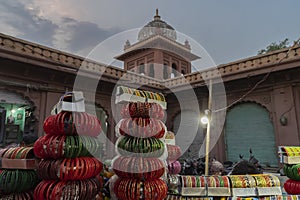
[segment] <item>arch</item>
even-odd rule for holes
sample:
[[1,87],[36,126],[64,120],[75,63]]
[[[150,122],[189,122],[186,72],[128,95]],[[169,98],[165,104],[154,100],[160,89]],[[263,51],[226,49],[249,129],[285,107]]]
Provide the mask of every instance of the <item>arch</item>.
[[239,161],[239,154],[243,154],[245,159],[249,158],[249,149],[251,148],[255,156],[263,165],[277,167],[278,163],[277,157],[275,137],[273,125],[270,116],[269,111],[263,106],[255,102],[248,101],[246,102],[242,102],[237,104],[229,110],[228,109],[225,125],[225,133],[226,153],[227,159],[234,162]]
[[265,109],[269,114],[269,117],[272,123],[273,123],[273,118],[272,113],[268,107],[260,102],[255,100],[245,100],[238,102],[233,105],[232,107],[228,108],[227,113],[232,109],[237,106],[242,104],[249,103],[257,104],[258,105]]
[[[16,98],[20,97],[19,102],[10,102],[4,101],[2,100],[4,99],[0,98],[0,102],[5,103],[12,103],[25,104],[33,106],[35,105],[34,101],[27,95],[25,95],[25,92],[22,92],[18,90],[14,90],[6,88],[7,89],[1,90],[0,91],[0,97],[1,97],[5,96],[7,98],[11,98],[15,97]],[[22,103],[20,100],[21,98],[23,101]],[[2,93],[4,94],[1,94]]]
[[34,113],[36,108],[34,103],[29,96],[26,95],[22,92],[18,90],[14,90],[5,88],[6,89],[0,90],[0,105],[1,109],[0,110],[1,114],[0,127],[0,143],[9,144],[7,143],[13,142],[18,143],[22,141],[24,134],[30,134],[30,137],[37,136],[37,130],[38,128],[37,123],[37,119]]

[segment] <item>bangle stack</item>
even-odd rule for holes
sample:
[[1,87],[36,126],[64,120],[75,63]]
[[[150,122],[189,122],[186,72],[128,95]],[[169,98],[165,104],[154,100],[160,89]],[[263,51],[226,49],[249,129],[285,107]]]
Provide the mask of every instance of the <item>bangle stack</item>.
[[102,163],[95,157],[101,157],[102,143],[98,137],[101,132],[101,127],[100,122],[97,117],[84,112],[69,112],[63,111],[55,115],[49,116],[44,123],[44,130],[47,134],[37,140],[34,145],[34,152],[37,157],[41,158],[41,161],[39,162],[37,171],[38,175],[43,181],[38,184],[34,191],[34,198],[43,200],[66,199],[94,199],[100,190],[100,181],[94,177],[99,175],[103,167]]
[[100,184],[98,180],[94,178],[93,178],[88,179],[71,181],[69,181],[45,180],[41,181],[37,186],[34,192],[34,198],[38,200],[51,199],[49,200],[61,199],[65,200],[74,199],[95,199],[95,197],[99,191],[100,189]]
[[256,182],[254,178],[255,177],[253,177],[249,175],[231,175],[229,176],[231,183],[231,187],[234,188],[252,188],[256,186]]
[[126,136],[121,139],[117,144],[118,149],[119,153],[123,156],[128,156],[133,155],[147,157],[159,157],[163,155],[165,148],[165,147],[164,143],[160,140],[153,137],[149,138],[142,138]]
[[278,177],[268,174],[259,174],[257,175],[252,175],[256,181],[256,186],[259,187],[276,187],[280,186],[280,182],[278,178]]
[[168,174],[173,174],[171,175],[179,174],[181,171],[181,166],[180,162],[176,160],[177,161],[169,161],[167,162],[168,170]]
[[300,182],[295,180],[289,179],[284,183],[284,188],[287,193],[292,195],[296,195],[300,193]]
[[121,135],[126,135],[134,137],[143,138],[155,137],[156,138],[161,138],[165,135],[166,129],[166,128],[162,121],[154,118],[145,118],[140,117],[136,118],[127,118],[120,120],[120,121],[117,125],[116,132],[120,134]]
[[151,180],[160,178],[163,175],[165,171],[165,167],[163,161],[157,158],[135,157],[130,157],[120,156],[114,161],[113,165],[113,169],[116,174],[120,177],[136,179],[143,180]]
[[98,136],[101,132],[101,125],[99,120],[96,116],[83,112],[69,112],[63,111],[58,114],[49,116],[44,122],[44,126],[43,127],[46,134],[53,135],[83,135],[94,136],[94,137]]
[[[161,105],[155,103],[141,102],[130,102],[122,106],[121,115],[123,117],[116,126],[116,136],[119,137],[116,144],[118,156],[113,162],[113,167],[114,171],[119,178],[114,185],[114,192],[118,199],[137,200],[141,199],[148,200],[156,199],[163,200],[167,195],[167,184],[160,178],[165,172],[166,167],[163,160],[161,160],[164,156],[167,157],[166,152],[166,146],[164,142],[164,138],[167,131],[165,124],[161,121],[164,117],[165,113]],[[152,99],[160,101],[166,101],[163,95],[145,91],[132,89],[120,86],[120,94],[125,93],[131,94],[143,97],[147,99]]]
[[124,118],[134,118],[138,117],[147,118],[152,118],[156,119],[161,120],[163,119],[165,114],[164,111],[160,105],[153,103],[143,102],[129,102],[122,107],[121,112],[121,116]]
[[35,170],[36,166],[35,165],[35,158],[33,150],[33,147],[14,147],[12,148],[0,149],[0,165],[2,164],[3,169],[0,172],[0,195],[1,199],[23,199],[30,200],[34,198],[32,194],[35,187],[39,182],[39,179]]
[[[15,194],[3,195],[2,194],[1,199],[6,200],[28,200],[33,199],[33,193],[31,190],[30,192],[16,193]],[[1,192],[0,194],[1,196]]]
[[87,179],[93,177],[94,177],[99,174],[102,170],[102,164],[98,159],[91,157],[80,157],[72,159],[68,158],[56,160],[46,159],[40,161],[38,167],[37,172],[39,176],[40,177],[45,180],[65,180],[63,181],[72,180],[80,180]]
[[41,137],[35,142],[34,147],[34,152],[37,157],[46,159],[50,158],[54,159],[65,158],[74,158],[83,156],[100,155],[100,151],[102,147],[102,144],[100,140],[94,137],[80,135],[80,136],[53,135],[52,135],[46,135]]
[[166,146],[168,154],[167,160],[168,174],[168,192],[172,194],[179,194],[178,186],[177,181],[173,181],[178,179],[176,177],[181,171],[181,165],[179,161],[176,160],[182,155],[181,149],[180,147],[176,145],[175,136],[176,135],[172,132],[171,131],[167,131],[166,136],[166,140],[167,142]]
[[167,143],[166,148],[167,146],[168,156],[167,160],[170,161],[174,161],[178,159],[181,155],[181,149],[179,146],[175,145],[172,145],[168,144]]
[[34,157],[33,147],[12,147],[14,148],[4,149],[3,150],[1,154],[0,152],[0,157],[10,159],[33,159]]
[[0,193],[6,194],[19,193],[30,192],[30,190],[33,190],[38,183],[39,181],[38,177],[35,171],[33,170],[22,170],[16,169],[18,170],[14,170],[4,169],[0,174]]
[[164,95],[161,93],[156,93],[149,91],[140,90],[127,87],[123,86],[119,86],[120,89],[118,94],[116,95],[120,95],[125,93],[138,96],[141,97],[149,99],[154,100],[165,102],[166,102]]
[[119,199],[134,200],[142,199],[149,200],[157,199],[162,200],[163,198],[164,200],[167,195],[167,190],[168,190],[167,186],[164,181],[160,179],[148,180],[142,181],[137,179],[121,178],[123,179],[118,179],[114,186],[114,191],[117,196]]

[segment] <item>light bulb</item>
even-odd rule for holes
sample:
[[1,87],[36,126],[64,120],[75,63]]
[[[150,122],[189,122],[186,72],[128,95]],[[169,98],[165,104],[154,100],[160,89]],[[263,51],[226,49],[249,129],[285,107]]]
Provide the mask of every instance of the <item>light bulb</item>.
[[208,124],[209,120],[207,116],[202,116],[201,119],[200,119],[202,124]]

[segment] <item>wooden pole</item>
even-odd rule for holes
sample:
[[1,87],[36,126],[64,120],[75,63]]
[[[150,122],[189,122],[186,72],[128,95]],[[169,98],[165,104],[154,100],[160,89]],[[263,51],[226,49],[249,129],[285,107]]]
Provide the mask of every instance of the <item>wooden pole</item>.
[[212,99],[212,79],[209,80],[209,84],[208,93],[209,93],[208,100],[208,119],[209,119],[208,121],[206,133],[206,148],[205,165],[205,174],[206,176],[209,175],[209,154],[210,140],[211,119],[211,115]]

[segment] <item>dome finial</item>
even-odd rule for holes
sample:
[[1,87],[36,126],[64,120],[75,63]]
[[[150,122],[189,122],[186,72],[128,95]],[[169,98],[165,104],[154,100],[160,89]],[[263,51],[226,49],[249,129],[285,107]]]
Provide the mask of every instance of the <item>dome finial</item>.
[[154,20],[160,20],[160,16],[158,14],[158,8],[156,8],[156,15],[154,16]]

